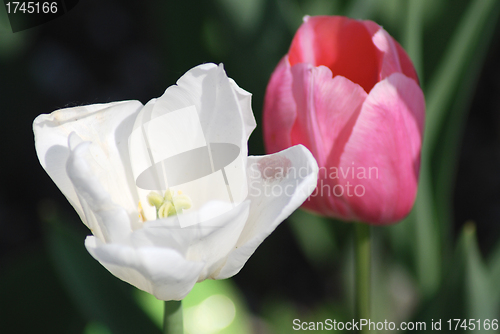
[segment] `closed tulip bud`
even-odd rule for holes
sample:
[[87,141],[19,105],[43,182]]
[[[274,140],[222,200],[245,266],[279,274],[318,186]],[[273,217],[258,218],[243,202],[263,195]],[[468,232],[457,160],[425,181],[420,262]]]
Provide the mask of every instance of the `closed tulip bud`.
[[314,155],[320,168],[317,188],[302,207],[317,213],[350,221],[359,221],[379,225],[395,223],[403,218],[410,212],[416,197],[424,127],[425,103],[416,72],[410,59],[403,49],[382,27],[371,21],[361,21],[338,16],[306,17],[294,37],[288,53],[278,64],[270,79],[266,92],[264,108],[264,135],[267,152],[271,153],[299,144],[306,146]]

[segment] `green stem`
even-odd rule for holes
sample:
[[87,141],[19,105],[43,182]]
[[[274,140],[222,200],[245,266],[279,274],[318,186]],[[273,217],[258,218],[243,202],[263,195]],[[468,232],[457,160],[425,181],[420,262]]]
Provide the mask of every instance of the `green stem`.
[[165,301],[164,306],[164,310],[163,333],[165,334],[183,334],[183,322],[182,301]]
[[[370,319],[370,269],[371,261],[370,238],[370,226],[363,223],[354,223],[356,231],[355,230],[356,264],[355,263],[356,271],[355,275],[356,283],[356,296],[355,294],[356,302],[355,307],[356,315],[356,319]],[[366,325],[359,333],[369,333],[369,329]]]

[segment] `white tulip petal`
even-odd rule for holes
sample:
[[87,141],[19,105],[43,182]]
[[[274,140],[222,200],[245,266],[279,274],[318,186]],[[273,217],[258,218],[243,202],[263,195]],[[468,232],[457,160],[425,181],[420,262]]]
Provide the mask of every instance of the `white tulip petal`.
[[[129,217],[125,209],[113,202],[110,195],[102,185],[100,181],[94,173],[94,169],[89,168],[94,158],[90,151],[91,142],[83,142],[73,148],[72,146],[66,165],[67,174],[73,185],[78,198],[82,207],[89,226],[95,235],[100,237],[106,242],[112,242],[121,241],[128,237],[132,230]],[[77,141],[72,137],[78,136],[74,133],[71,133],[69,142]]]
[[231,277],[240,271],[242,267],[260,244],[274,229],[306,200],[314,190],[317,182],[318,168],[316,161],[308,149],[301,145],[298,145],[271,155],[255,157],[250,155],[247,166],[249,187],[249,198],[251,202],[249,217],[234,250],[230,253],[224,266],[215,278],[220,279]]
[[[153,118],[173,111],[194,105],[198,113],[206,140],[210,143],[230,143],[240,146],[245,156],[247,155],[246,145],[248,137],[244,120],[249,119],[248,112],[248,97],[244,97],[242,92],[235,93],[233,84],[227,76],[222,65],[206,64],[191,69],[178,80],[176,85],[169,87],[165,92],[163,96],[158,99],[153,112]],[[246,101],[243,107],[239,105],[240,98]]]
[[[231,250],[235,248],[237,242],[244,228],[249,216],[250,201],[245,201],[231,210],[224,213],[209,221],[209,223],[200,224],[200,231],[203,237],[198,237],[196,242],[189,247],[187,259],[201,261],[205,262],[205,266],[198,279],[199,282],[207,278],[214,278],[225,263],[227,255]],[[209,234],[203,231],[204,227],[208,224],[215,226]]]
[[[128,139],[128,150],[130,158],[130,165],[132,172],[134,183],[135,184],[136,177],[144,170],[146,170],[151,164],[150,159],[145,142],[136,138],[143,135],[139,131],[142,124],[148,122],[151,118],[151,114],[157,99],[151,99],[142,109],[138,114],[134,123],[133,129]],[[153,207],[146,204],[145,200],[150,192],[151,190],[142,189],[137,187],[138,198],[141,200],[143,212],[145,220],[154,220],[156,217],[156,209]],[[141,227],[133,223],[133,229]]]
[[[129,140],[132,170],[139,192],[140,203],[145,203],[150,190],[162,193],[168,189],[184,193],[192,199],[192,206],[190,210],[197,210],[210,201],[225,201],[238,205],[246,198],[247,192],[245,177],[245,170],[247,154],[247,130],[253,123],[248,118],[250,95],[240,89],[236,90],[235,83],[227,77],[222,65],[204,64],[190,70],[177,81],[177,85],[169,87],[161,97],[147,104],[138,116]],[[143,205],[147,219],[151,219],[155,212]],[[186,227],[193,223],[185,221],[185,217],[180,217],[182,227]],[[244,106],[240,106],[240,100],[244,101]]]
[[[146,247],[159,247],[175,249],[189,261],[204,262],[205,266],[198,279],[200,281],[213,276],[221,267],[224,263],[228,253],[234,248],[249,216],[250,201],[246,201],[235,207],[229,204],[229,210],[227,210],[228,204],[223,202],[209,202],[199,211],[188,214],[193,216],[197,223],[189,227],[181,228],[176,216],[145,223],[142,229],[135,231],[132,236],[131,243],[135,248]],[[214,217],[207,220],[205,216]]]
[[239,87],[233,79],[229,79],[239,101],[240,106],[245,126],[246,139],[248,140],[251,134],[256,127],[256,121],[252,109],[251,104],[251,100],[252,94],[243,89]]
[[[176,249],[180,253],[186,256],[190,247],[196,243],[202,241],[226,226],[234,223],[234,220],[240,219],[241,215],[245,216],[245,222],[248,215],[249,200],[246,202],[234,208],[231,204],[213,201],[208,203],[199,210],[194,212],[181,214],[189,217],[188,219],[198,221],[192,226],[182,228],[179,223],[179,215],[172,216],[143,223],[142,228],[133,232],[130,242],[135,247],[143,247],[147,246],[166,247]],[[228,212],[221,215],[220,212]],[[207,220],[207,216],[213,218]],[[213,213],[219,213],[218,215]]]
[[[68,137],[71,132],[75,132],[83,141],[92,141],[94,145],[96,165],[102,167],[93,172],[101,179],[102,184],[113,197],[114,201],[128,210],[131,216],[137,216],[137,203],[131,190],[134,185],[129,165],[127,139],[138,111],[143,107],[139,101],[124,101],[105,104],[99,104],[62,109],[49,114],[38,115],[33,124],[33,128],[35,136],[35,145],[38,157],[42,166],[66,197],[80,216],[83,222],[88,225],[73,186],[66,173],[66,161],[69,155]],[[111,175],[108,171],[112,171]]]
[[90,254],[115,276],[153,295],[160,300],[181,300],[188,294],[196,282],[200,272],[204,266],[203,262],[186,261],[176,250],[166,248],[152,247],[134,248],[126,245],[116,244],[104,244],[94,237],[90,236],[85,240],[85,245]]

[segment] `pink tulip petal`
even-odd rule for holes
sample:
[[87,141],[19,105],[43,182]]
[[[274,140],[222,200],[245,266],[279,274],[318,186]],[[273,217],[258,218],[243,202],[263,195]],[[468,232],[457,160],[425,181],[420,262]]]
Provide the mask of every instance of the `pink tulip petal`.
[[[398,72],[394,74],[377,84],[370,93],[363,106],[351,136],[346,145],[339,164],[339,170],[346,174],[339,177],[339,184],[343,186],[344,192],[343,198],[347,201],[358,219],[375,224],[388,224],[398,221],[406,216],[410,211],[415,200],[420,162],[420,153],[423,131],[425,104],[423,93],[415,81]],[[347,194],[350,184],[351,195]]]
[[424,121],[425,103],[416,72],[410,59],[404,50],[382,27],[371,21],[360,21],[338,16],[307,17],[294,37],[288,55],[284,57],[273,74],[266,93],[264,109],[264,133],[267,151],[274,152],[296,144],[303,144],[312,152],[320,167],[317,188],[302,207],[318,213],[351,221],[360,220],[374,224],[389,224],[403,218],[411,209],[416,195]]
[[[309,64],[298,64],[290,68],[285,57],[274,72],[268,87],[264,112],[264,132],[268,152],[274,152],[293,145],[302,144],[308,148],[313,153],[322,169],[319,176],[318,189],[326,182],[321,180],[328,177],[329,173],[326,166],[327,159],[335,149],[337,163],[342,151],[336,148],[344,146],[348,139],[367,95],[362,87],[341,76],[332,77],[332,72],[325,66],[313,67]],[[317,212],[333,215],[337,212],[343,213],[339,217],[350,212],[348,206],[342,199],[335,201],[329,196],[321,196],[321,191],[304,203],[304,208]],[[299,115],[296,110],[302,111]]]
[[358,84],[368,93],[378,80],[378,49],[372,44],[372,39],[363,22],[339,16],[315,16],[307,19],[298,30],[292,42],[289,52],[290,66],[300,63],[307,63],[317,66],[323,65],[329,67],[334,76],[341,75]]
[[400,72],[413,79],[418,83],[419,82],[417,74],[409,57],[399,43],[395,40],[381,27],[373,21],[362,21],[372,38],[373,43],[380,52],[378,53],[379,69],[379,79],[380,81],[391,75],[393,73]]
[[[291,132],[292,140],[292,145],[302,144],[309,148],[318,161],[318,165],[322,168],[318,185],[322,184],[322,179],[329,177],[326,168],[326,162],[332,151],[337,153],[337,161],[340,160],[341,149],[348,139],[367,95],[362,87],[341,76],[332,77],[332,72],[326,66],[313,67],[308,64],[298,64],[292,67],[292,89],[296,107],[303,112],[297,114],[296,120]],[[318,198],[311,198],[303,207],[316,211],[325,211],[333,205],[335,209],[344,212],[348,211],[346,205],[333,203],[329,197],[316,196]]]
[[332,72],[326,66],[313,67],[308,64],[297,64],[291,68],[292,76],[292,90],[295,101],[296,108],[302,111],[297,116],[291,132],[292,138],[292,145],[302,144],[309,148],[318,161],[319,166],[324,166],[332,148],[347,139],[358,115],[362,104],[366,98],[367,94],[360,86],[341,76],[332,77]]
[[416,71],[410,58],[406,52],[401,46],[399,43],[395,42],[400,61],[401,66],[402,70],[402,73],[411,78],[415,80],[417,84],[420,84],[420,82]]
[[290,133],[296,118],[296,106],[294,97],[291,89],[292,83],[292,76],[287,55],[278,64],[271,77],[266,90],[263,114],[263,131],[265,139],[266,149],[267,153],[275,153],[284,149],[292,146]]

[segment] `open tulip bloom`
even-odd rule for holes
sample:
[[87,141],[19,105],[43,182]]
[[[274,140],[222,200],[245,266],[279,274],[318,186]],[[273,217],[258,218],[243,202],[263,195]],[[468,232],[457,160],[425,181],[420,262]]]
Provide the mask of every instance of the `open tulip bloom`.
[[288,216],[306,200],[316,186],[318,167],[308,148],[298,145],[272,155],[262,156],[247,156],[247,141],[256,124],[251,108],[251,95],[227,77],[222,65],[205,64],[193,68],[184,75],[159,98],[150,100],[144,107],[139,101],[126,101],[69,108],[38,116],[34,122],[35,146],[41,165],[64,194],[92,233],[85,241],[85,246],[91,255],[117,277],[163,300],[182,300],[196,283],[208,279],[224,279],[236,274],[263,240]]
[[360,21],[338,16],[306,17],[294,38],[288,53],[279,63],[272,75],[266,91],[264,110],[264,134],[267,151],[271,153],[277,152],[293,145],[302,144],[309,148],[317,160],[320,169],[317,189],[304,204],[305,208],[324,215],[350,221],[359,221],[376,225],[391,224],[399,221],[409,213],[416,198],[424,124],[425,102],[415,70],[410,59],[402,48],[382,27],[371,21]]

